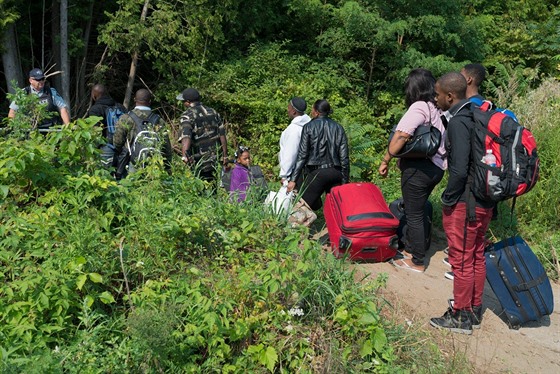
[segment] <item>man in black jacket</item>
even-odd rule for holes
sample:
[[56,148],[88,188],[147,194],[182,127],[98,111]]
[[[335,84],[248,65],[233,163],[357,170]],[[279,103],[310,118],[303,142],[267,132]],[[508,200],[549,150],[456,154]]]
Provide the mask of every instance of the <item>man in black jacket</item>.
[[331,112],[330,104],[325,100],[317,100],[314,104],[311,112],[313,120],[306,124],[303,128],[296,162],[287,187],[289,193],[296,187],[296,182],[305,171],[306,175],[301,186],[298,186],[303,192],[302,198],[295,207],[289,222],[309,226],[317,217],[313,211],[320,209],[322,205],[321,196],[324,192],[329,192],[331,188],[349,181],[349,164],[348,143],[344,128],[339,124],[328,117]]
[[[110,96],[108,91],[104,85],[100,84],[96,84],[92,87],[91,96],[93,103],[86,116],[88,117],[93,116],[101,117],[102,119],[99,123],[102,127],[102,132],[103,136],[106,140],[106,143],[100,147],[101,151],[101,160],[104,166],[110,169],[117,166],[118,161],[118,157],[122,157],[125,155],[115,155],[115,149],[113,145],[113,137],[116,127],[116,122],[122,114],[126,113],[127,111],[124,106],[118,103]],[[113,112],[109,114],[109,108],[114,108]]]
[[[475,126],[470,108],[471,104],[466,98],[467,81],[460,73],[454,72],[442,76],[436,83],[436,104],[443,111],[447,111],[446,115],[449,119],[445,144],[448,157],[448,181],[447,186],[441,197],[443,209],[442,219],[449,247],[449,262],[454,273],[453,288],[453,301],[443,316],[431,319],[430,324],[435,327],[465,334],[472,334],[472,329],[480,326],[482,315],[482,298],[486,274],[484,250],[486,232],[492,216],[492,209],[494,204],[476,199],[470,189],[469,176],[472,172],[471,140]],[[477,213],[470,218],[473,209]]]
[[115,101],[109,94],[105,86],[101,84],[95,84],[91,90],[91,96],[93,103],[87,114],[87,117],[93,116],[97,116],[102,118],[101,124],[103,125],[103,135],[107,140],[109,144],[112,144],[112,134],[108,134],[107,129],[107,108],[113,107],[117,106],[121,111],[126,112],[126,109],[121,105],[115,102]]

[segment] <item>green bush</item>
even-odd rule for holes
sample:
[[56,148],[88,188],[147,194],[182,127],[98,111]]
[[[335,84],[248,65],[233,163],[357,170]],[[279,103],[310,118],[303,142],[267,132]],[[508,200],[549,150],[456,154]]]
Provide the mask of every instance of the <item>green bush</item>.
[[[148,170],[116,183],[103,171],[86,172],[96,163],[96,152],[81,153],[66,145],[71,138],[84,142],[85,134],[76,126],[74,133],[20,141],[9,139],[0,142],[1,149],[36,148],[42,152],[52,145],[59,162],[49,170],[50,178],[37,180],[28,175],[32,162],[3,174],[8,190],[1,209],[0,248],[0,366],[3,372],[221,372],[317,372],[329,368],[338,372],[386,372],[405,371],[410,362],[398,362],[399,357],[393,346],[400,337],[386,333],[390,327],[380,316],[381,302],[375,296],[384,279],[373,282],[358,282],[347,264],[322,251],[319,244],[306,239],[307,229],[293,230],[264,210],[260,201],[253,199],[243,204],[231,204],[224,190],[212,191],[212,185],[194,178],[175,160],[173,176]],[[20,180],[25,180],[25,191],[12,188]],[[437,354],[432,361],[444,362]]]

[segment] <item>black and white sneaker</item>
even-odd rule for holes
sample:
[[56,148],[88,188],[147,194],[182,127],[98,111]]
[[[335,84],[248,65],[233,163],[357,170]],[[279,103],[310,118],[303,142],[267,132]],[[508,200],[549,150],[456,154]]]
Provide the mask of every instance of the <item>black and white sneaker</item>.
[[471,312],[467,310],[461,310],[455,311],[451,308],[449,308],[442,317],[435,317],[430,319],[430,325],[437,328],[444,329],[448,330],[452,332],[470,335],[472,334],[472,325],[470,316]]
[[450,280],[453,280],[454,278],[454,273],[451,271],[447,272],[445,272],[444,277]]
[[449,266],[451,266],[451,264],[449,262],[449,257],[445,257],[442,261],[443,263]]
[[448,255],[449,249],[449,247],[447,247],[443,249],[443,253],[447,255]]

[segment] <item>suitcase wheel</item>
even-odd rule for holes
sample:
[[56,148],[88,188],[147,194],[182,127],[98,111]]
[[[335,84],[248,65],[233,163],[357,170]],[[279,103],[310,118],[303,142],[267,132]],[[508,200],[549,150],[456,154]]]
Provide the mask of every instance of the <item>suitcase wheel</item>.
[[351,246],[352,242],[351,240],[343,236],[342,235],[339,239],[339,247],[338,245],[339,251],[345,252],[349,250]]

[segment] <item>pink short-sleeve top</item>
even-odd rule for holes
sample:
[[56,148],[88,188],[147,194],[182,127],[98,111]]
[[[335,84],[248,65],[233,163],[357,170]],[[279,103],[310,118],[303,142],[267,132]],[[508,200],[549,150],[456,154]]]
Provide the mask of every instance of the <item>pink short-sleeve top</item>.
[[446,131],[441,119],[442,112],[431,102],[417,101],[411,105],[398,123],[396,130],[412,135],[413,135],[418,126],[427,126],[432,125],[439,129],[442,134],[442,139],[438,151],[431,159],[432,162],[443,170],[447,170],[447,161],[445,147],[445,139]]

